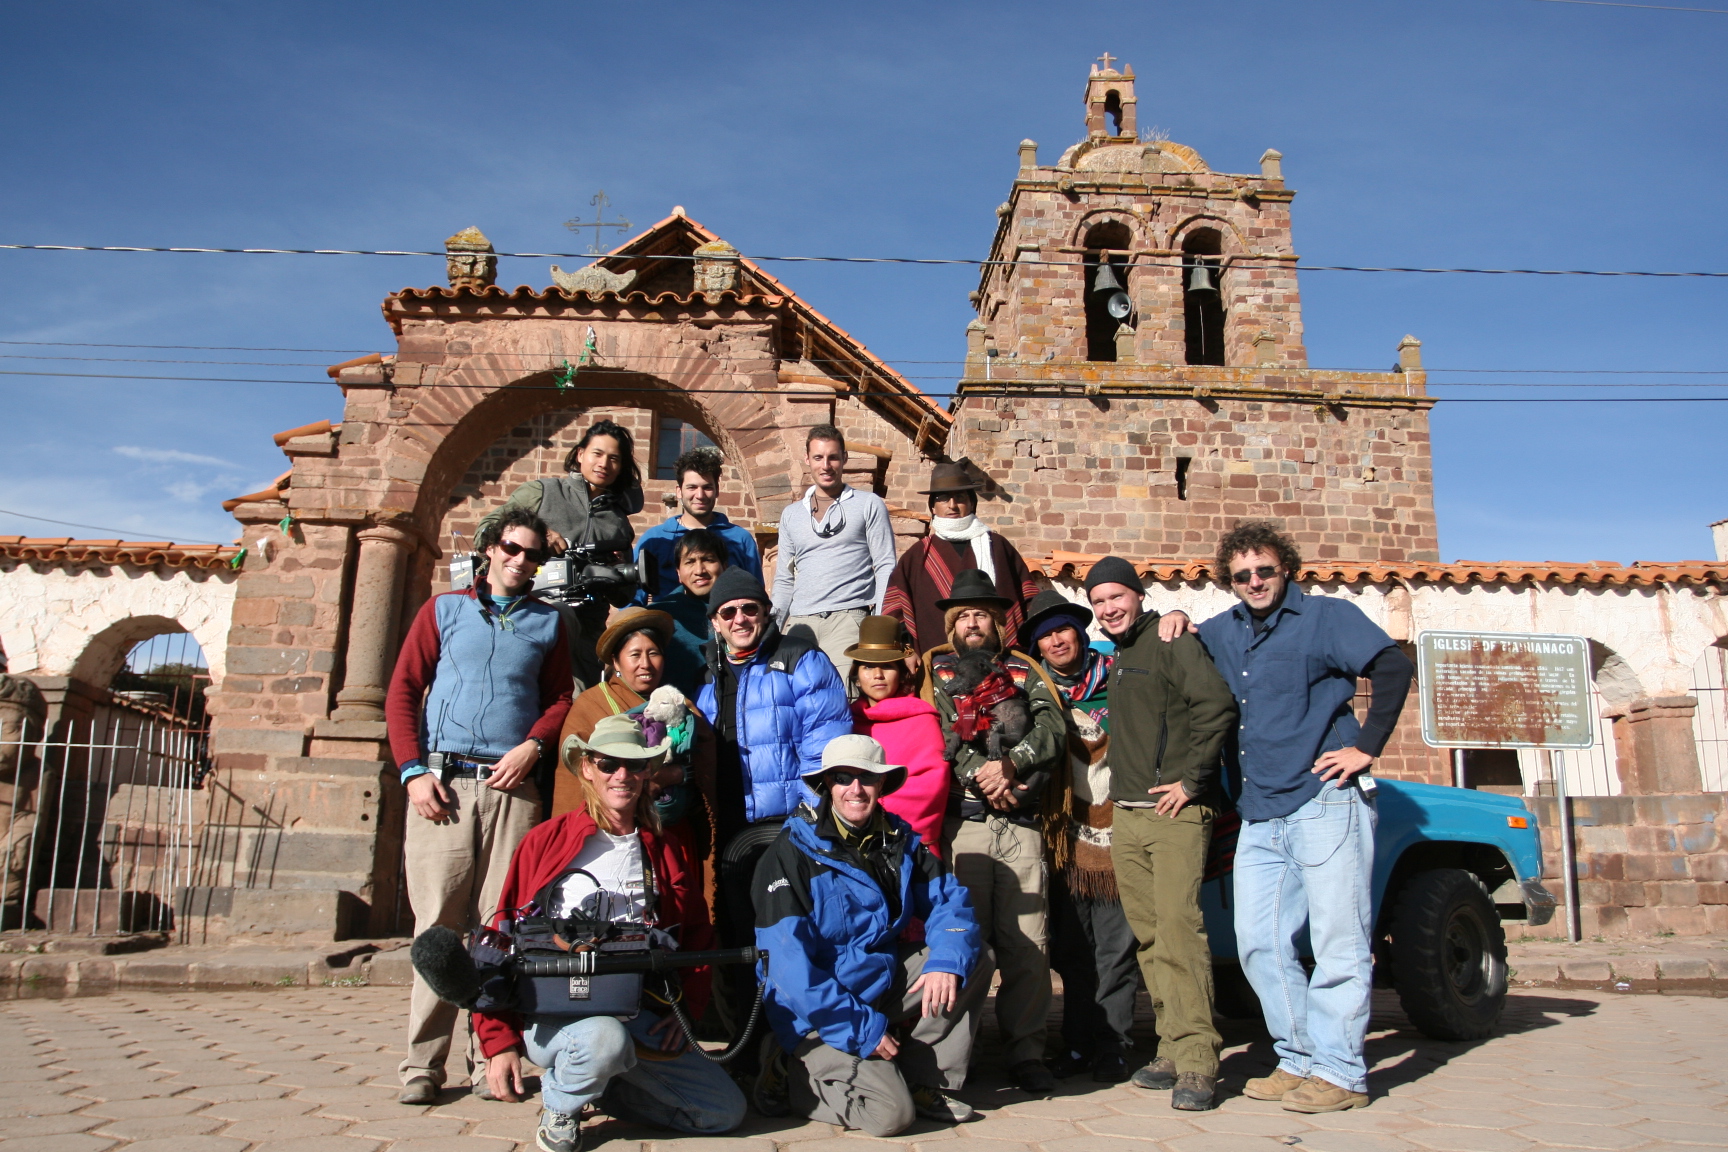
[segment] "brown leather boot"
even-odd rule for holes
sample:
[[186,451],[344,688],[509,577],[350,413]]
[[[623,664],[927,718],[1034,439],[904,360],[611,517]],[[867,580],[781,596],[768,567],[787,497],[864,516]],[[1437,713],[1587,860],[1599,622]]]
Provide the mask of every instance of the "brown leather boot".
[[1159,1057],[1135,1072],[1130,1079],[1130,1083],[1137,1087],[1154,1090],[1172,1090],[1176,1084],[1177,1074],[1174,1064],[1167,1057]]
[[1368,1106],[1370,1099],[1367,1093],[1351,1091],[1333,1084],[1321,1077],[1311,1075],[1305,1082],[1282,1097],[1282,1105],[1285,1110],[1302,1113],[1318,1113],[1338,1111]]
[[1264,1101],[1273,1101],[1282,1100],[1285,1095],[1306,1082],[1306,1078],[1287,1072],[1280,1067],[1275,1069],[1271,1076],[1249,1079],[1244,1088],[1244,1095],[1252,1099]]

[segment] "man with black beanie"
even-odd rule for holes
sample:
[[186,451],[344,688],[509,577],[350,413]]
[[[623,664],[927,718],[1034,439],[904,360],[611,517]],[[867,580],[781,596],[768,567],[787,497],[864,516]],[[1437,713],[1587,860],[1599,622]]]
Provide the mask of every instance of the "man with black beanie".
[[1144,586],[1131,563],[1113,555],[1093,564],[1084,584],[1097,621],[1118,647],[1110,677],[1110,797],[1115,807],[1110,850],[1122,903],[1137,942],[1140,966],[1155,1009],[1160,1045],[1157,1059],[1133,1075],[1133,1085],[1172,1091],[1172,1108],[1204,1111],[1214,1106],[1221,1038],[1212,1021],[1213,993],[1210,949],[1198,900],[1214,821],[1222,800],[1217,774],[1222,745],[1238,714],[1232,692],[1195,637],[1185,632],[1170,644],[1159,640],[1156,612],[1143,610]]

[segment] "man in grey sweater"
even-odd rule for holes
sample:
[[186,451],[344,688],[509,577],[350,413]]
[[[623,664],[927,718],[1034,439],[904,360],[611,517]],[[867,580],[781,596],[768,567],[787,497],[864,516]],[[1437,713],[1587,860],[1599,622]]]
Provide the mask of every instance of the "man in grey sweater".
[[847,684],[851,662],[843,653],[857,642],[859,626],[865,616],[879,613],[897,559],[887,508],[880,496],[844,485],[843,475],[847,454],[842,433],[831,425],[817,425],[807,435],[805,463],[814,482],[801,500],[787,506],[781,515],[778,559],[773,582],[773,614],[784,632],[796,624],[808,627],[839,673],[842,682]]

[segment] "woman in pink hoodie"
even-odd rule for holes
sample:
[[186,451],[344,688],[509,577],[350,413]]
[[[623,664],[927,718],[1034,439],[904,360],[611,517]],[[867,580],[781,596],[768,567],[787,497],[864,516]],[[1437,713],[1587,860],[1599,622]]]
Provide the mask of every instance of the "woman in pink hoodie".
[[944,754],[944,741],[936,709],[913,691],[912,678],[905,664],[912,651],[903,639],[903,626],[896,617],[870,616],[861,622],[858,643],[843,654],[854,662],[850,674],[860,694],[852,705],[855,733],[872,737],[883,746],[889,762],[907,766],[906,782],[882,800],[882,806],[907,821],[935,856],[942,856],[942,828],[949,792],[950,772]]

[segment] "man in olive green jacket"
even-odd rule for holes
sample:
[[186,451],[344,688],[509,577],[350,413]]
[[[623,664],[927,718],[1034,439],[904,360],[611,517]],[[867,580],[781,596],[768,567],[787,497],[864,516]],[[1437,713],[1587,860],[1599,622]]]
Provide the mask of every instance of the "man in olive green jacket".
[[1214,1106],[1221,1039],[1212,1021],[1213,991],[1210,949],[1198,900],[1214,821],[1223,799],[1218,777],[1221,747],[1238,714],[1232,693],[1195,637],[1186,633],[1168,645],[1158,638],[1158,613],[1143,611],[1144,586],[1129,561],[1109,556],[1091,568],[1085,586],[1097,620],[1117,646],[1110,687],[1111,739],[1112,859],[1123,906],[1138,945],[1138,958],[1155,1011],[1160,1044],[1158,1059],[1136,1072],[1131,1082],[1140,1087],[1172,1090],[1172,1108],[1203,1111]]

